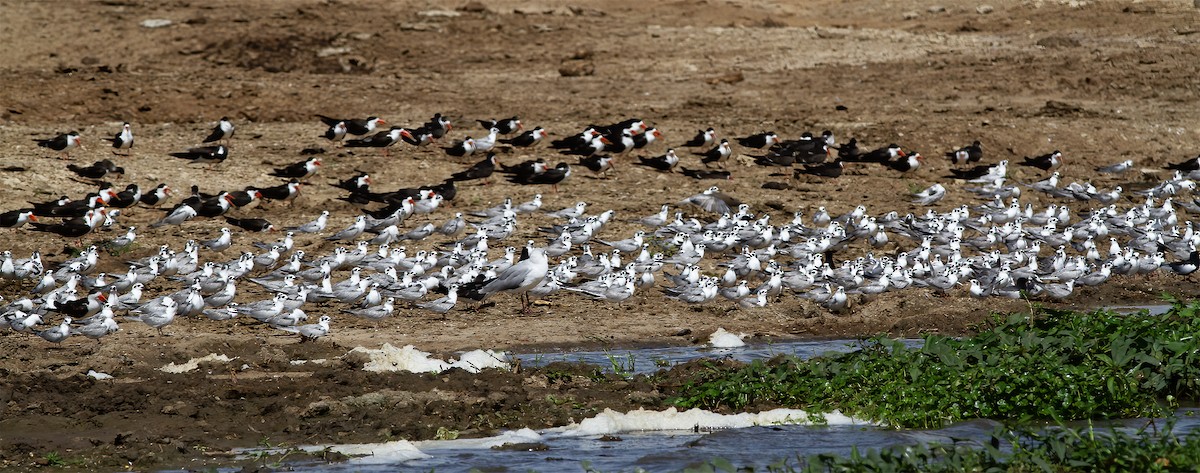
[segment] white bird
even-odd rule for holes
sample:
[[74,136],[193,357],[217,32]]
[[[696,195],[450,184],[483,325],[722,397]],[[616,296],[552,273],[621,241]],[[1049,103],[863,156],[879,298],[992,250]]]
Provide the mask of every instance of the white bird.
[[920,205],[929,206],[941,200],[946,194],[946,189],[940,183],[936,183],[919,192],[912,194],[913,202]]
[[330,333],[330,326],[331,316],[321,316],[317,324],[308,324],[295,327],[277,327],[279,329],[298,334],[303,338],[300,342],[313,341]]
[[497,274],[495,278],[469,282],[461,287],[464,291],[463,296],[480,302],[490,295],[499,292],[514,292],[520,294],[523,313],[528,313],[530,309],[528,291],[542,282],[549,272],[548,259],[544,249],[527,247],[528,258],[521,260]]
[[58,326],[48,329],[35,332],[41,338],[52,343],[60,343],[71,335],[71,330],[70,325],[73,320],[69,317],[64,317],[63,321]]
[[180,204],[173,209],[164,217],[151,225],[152,228],[156,228],[165,225],[178,225],[195,217],[197,214],[196,210],[192,207],[184,204]]
[[447,295],[433,301],[416,303],[416,306],[423,309],[429,310],[436,313],[444,314],[451,310],[456,305],[457,299],[458,284],[453,284],[448,289]]
[[708,212],[718,213],[716,214],[732,213],[734,208],[742,204],[739,200],[721,192],[717,186],[713,186],[703,192],[692,196],[680,201],[680,205],[687,204],[695,205]]
[[366,220],[364,215],[359,215],[351,225],[340,231],[326,238],[326,240],[334,241],[341,240],[348,240],[356,238],[364,232],[366,228]]
[[145,305],[130,312],[138,314],[127,316],[129,320],[140,321],[154,328],[158,331],[159,335],[163,335],[162,328],[174,321],[176,315],[177,307],[176,301],[169,297],[162,297],[158,303]]
[[394,307],[395,297],[389,297],[384,300],[382,304],[360,309],[349,309],[343,310],[343,312],[372,320],[378,320],[390,316],[394,311]]
[[200,245],[210,250],[220,252],[232,246],[232,236],[229,228],[223,227],[220,231],[221,233],[218,237],[210,240],[205,240],[200,242]]
[[315,233],[323,231],[326,227],[329,216],[330,215],[328,211],[322,211],[320,215],[315,219],[311,221],[295,227],[291,227],[288,229],[304,233]]

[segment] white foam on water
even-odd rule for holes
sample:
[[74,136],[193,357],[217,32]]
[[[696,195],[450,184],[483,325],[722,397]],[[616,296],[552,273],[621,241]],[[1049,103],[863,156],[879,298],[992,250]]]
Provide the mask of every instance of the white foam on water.
[[200,363],[207,362],[215,362],[228,363],[234,359],[222,354],[209,353],[211,354],[198,358],[194,358],[182,364],[170,363],[158,369],[164,372],[178,374],[192,371],[197,369]]
[[303,447],[307,451],[319,451],[327,448],[352,457],[349,462],[361,464],[397,463],[411,460],[430,458],[439,453],[457,450],[488,450],[508,444],[541,443],[557,438],[598,436],[630,432],[659,432],[732,429],[771,425],[868,425],[869,423],[834,412],[810,416],[806,411],[794,409],[777,409],[756,413],[720,414],[700,409],[680,411],[673,407],[662,411],[639,410],[623,413],[608,409],[577,424],[537,431],[527,428],[503,432],[495,436],[482,438],[409,442],[405,441],[365,444],[352,444]]
[[755,413],[721,414],[696,408],[684,411],[672,407],[662,411],[639,410],[623,413],[607,409],[595,416],[584,420],[580,423],[552,429],[565,436],[587,436],[613,434],[632,432],[733,429],[769,425],[800,425],[811,424],[834,425],[849,425],[868,424],[866,422],[843,415],[838,411],[810,416],[806,411],[795,409],[777,409]]
[[742,339],[748,335],[743,333],[735,334],[729,332],[722,328],[719,328],[709,336],[709,344],[715,348],[733,348],[742,347],[747,344]]
[[363,347],[356,347],[349,353],[362,353],[368,355],[369,361],[362,366],[365,371],[386,372],[407,371],[417,373],[439,373],[451,368],[460,368],[475,374],[485,368],[506,368],[510,366],[508,361],[509,357],[508,353],[489,350],[476,350],[465,353],[457,360],[446,361],[430,357],[429,353],[418,350],[412,345],[407,345],[402,348],[398,348],[386,343],[376,350]]

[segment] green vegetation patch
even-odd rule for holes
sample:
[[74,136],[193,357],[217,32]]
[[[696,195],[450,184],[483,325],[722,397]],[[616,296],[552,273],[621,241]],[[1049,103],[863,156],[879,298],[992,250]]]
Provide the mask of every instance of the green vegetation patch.
[[861,351],[806,360],[784,357],[734,368],[712,366],[681,387],[672,402],[678,406],[736,410],[782,406],[825,412],[837,409],[845,414],[904,428],[931,428],[966,419],[987,418],[1007,421],[1099,419],[1162,415],[1182,401],[1197,401],[1200,381],[1200,319],[1195,318],[1199,303],[1184,304],[1170,297],[1173,307],[1167,314],[1152,316],[1145,311],[1127,315],[1110,311],[1080,312],[1036,308],[1033,313],[996,316],[991,327],[972,337],[957,339],[930,335],[921,348],[909,348],[900,342],[882,337],[871,338]]

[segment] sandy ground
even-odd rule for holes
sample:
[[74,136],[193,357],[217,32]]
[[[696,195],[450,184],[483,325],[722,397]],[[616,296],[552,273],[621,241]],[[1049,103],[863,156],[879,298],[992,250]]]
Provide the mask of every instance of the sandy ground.
[[[591,123],[612,123],[635,115],[662,129],[665,141],[637,154],[658,154],[710,125],[728,138],[773,129],[787,138],[827,129],[870,148],[894,142],[927,156],[927,166],[906,176],[859,165],[837,180],[800,179],[787,191],[761,189],[773,170],[731,162],[734,179],[716,184],[779,222],[822,205],[837,214],[863,203],[871,213],[925,211],[903,199],[909,192],[939,181],[952,190],[938,210],[977,202],[948,178],[944,152],[980,139],[987,163],[1061,150],[1068,156],[1064,180],[1091,181],[1100,188],[1148,186],[1166,176],[1161,166],[1195,156],[1200,132],[1197,109],[1198,11],[1188,2],[997,1],[975,3],[893,2],[750,2],[680,1],[661,4],[622,1],[441,3],[373,1],[0,3],[0,65],[0,169],[5,211],[63,195],[81,196],[95,185],[75,178],[58,158],[31,141],[78,129],[89,148],[72,154],[77,164],[110,157],[127,170],[112,183],[168,184],[184,192],[193,183],[206,192],[278,184],[268,170],[300,160],[304,148],[323,148],[324,165],[293,205],[267,204],[238,214],[293,226],[330,210],[332,229],[344,227],[359,211],[327,183],[367,170],[380,191],[435,183],[477,160],[448,158],[439,149],[398,146],[386,160],[374,151],[337,149],[317,136],[325,130],[311,115],[379,116],[401,126],[417,126],[439,111],[456,121],[451,138],[482,134],[473,119],[520,115],[527,127],[544,126],[560,139]],[[379,324],[337,316],[333,334],[313,345],[256,324],[181,319],[162,337],[132,321],[102,343],[73,338],[58,346],[24,334],[0,334],[0,457],[7,468],[37,465],[52,451],[77,459],[112,453],[116,464],[192,466],[221,459],[206,453],[268,441],[288,444],[432,437],[440,425],[483,435],[495,428],[562,423],[573,413],[542,415],[546,373],[470,376],[363,375],[337,368],[293,367],[288,359],[338,358],[354,346],[411,345],[443,355],[474,348],[516,349],[697,343],[719,326],[766,340],[793,337],[851,337],[875,334],[964,333],[996,311],[1022,310],[1027,301],[969,300],[964,289],[943,296],[916,289],[855,301],[849,313],[836,316],[791,296],[758,311],[734,310],[729,303],[689,307],[646,293],[620,306],[592,303],[574,295],[553,295],[531,315],[519,315],[517,301],[503,295],[479,310],[451,312],[446,318],[404,308]],[[406,224],[406,228],[541,192],[554,210],[586,199],[594,210],[614,209],[619,220],[644,216],[714,184],[627,165],[609,180],[580,169],[559,191],[504,183],[462,185],[452,206]],[[224,223],[210,219],[151,230],[162,211],[141,207],[124,210],[120,223],[141,228],[137,246],[121,256],[103,255],[100,270],[120,275],[127,260],[152,255],[160,245],[213,237]],[[1119,279],[1099,289],[1082,289],[1060,305],[1077,308],[1154,301],[1163,290],[1194,296],[1194,282],[1167,275]],[[352,422],[344,410],[310,410],[312,404],[405,386],[399,397],[448,396],[405,418],[379,407],[369,428]],[[221,115],[238,124],[229,161],[206,170],[166,156],[199,143]],[[240,375],[164,375],[155,368],[216,352],[239,358],[248,368]],[[4,230],[18,258],[40,249],[48,262],[61,261],[77,242],[25,229]],[[658,405],[664,386],[620,387],[595,397],[597,405]],[[99,138],[115,134],[123,120],[133,123],[137,141],[132,157],[114,157]],[[235,232],[235,248],[202,258],[224,261],[278,236]],[[555,222],[539,214],[525,219],[505,246],[544,240],[535,228]],[[1138,169],[1116,179],[1093,172],[1092,167],[1134,158]],[[570,159],[544,149],[501,153],[505,164],[542,156],[551,163]],[[317,236],[298,236],[296,248],[325,255],[339,245]],[[624,239],[637,226],[622,220],[605,227],[603,238]],[[464,412],[512,417],[503,423],[449,415],[466,404]],[[90,368],[115,375],[118,383],[97,383],[81,376]],[[23,296],[30,282],[0,287],[7,300]],[[337,314],[343,304],[305,306],[310,315]],[[263,292],[242,283],[238,301],[265,299]],[[179,287],[177,282],[156,282],[147,289],[153,295]],[[1041,207],[1054,201],[1031,192],[1021,200]],[[1045,174],[1020,168],[1013,177],[1032,182]],[[264,423],[247,427],[233,420],[248,413]],[[103,242],[119,231],[86,236],[82,243]],[[153,18],[172,21],[163,28],[141,26]],[[442,242],[410,243],[410,253]],[[440,378],[454,386],[430,392]],[[683,165],[700,167],[690,154]]]

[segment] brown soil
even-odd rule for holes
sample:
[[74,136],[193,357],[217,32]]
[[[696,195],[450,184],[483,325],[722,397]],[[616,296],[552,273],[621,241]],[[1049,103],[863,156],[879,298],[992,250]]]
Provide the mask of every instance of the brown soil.
[[[897,142],[928,157],[926,167],[906,177],[861,166],[839,180],[799,180],[789,192],[760,189],[772,170],[734,164],[735,179],[718,185],[779,221],[823,205],[837,214],[864,203],[872,213],[925,211],[904,201],[904,194],[942,179],[949,165],[940,154],[979,138],[990,162],[1062,149],[1069,159],[1063,178],[1129,188],[1162,179],[1161,165],[1194,156],[1200,131],[1197,97],[1199,11],[1186,2],[1001,1],[937,6],[924,2],[748,2],[684,0],[662,4],[628,1],[438,3],[381,1],[109,2],[1,2],[0,93],[0,180],[8,209],[66,194],[79,196],[92,189],[30,140],[76,129],[88,140],[74,159],[85,164],[111,155],[98,137],[111,136],[123,120],[133,123],[137,144],[133,157],[114,157],[128,172],[114,183],[197,185],[207,191],[276,184],[265,171],[300,159],[301,148],[325,147],[325,165],[293,206],[267,205],[243,213],[288,226],[308,221],[323,209],[332,211],[331,228],[342,228],[358,211],[324,183],[366,169],[382,190],[437,182],[475,160],[449,160],[437,149],[395,148],[393,158],[329,147],[313,114],[384,117],[394,124],[416,126],[437,111],[455,118],[453,137],[479,133],[472,119],[520,115],[528,126],[544,126],[562,137],[587,125],[638,116],[663,129],[671,145],[710,125],[729,138],[772,129],[789,138],[826,128],[871,147]],[[162,337],[132,321],[101,344],[74,337],[58,347],[21,333],[0,334],[0,468],[46,465],[49,452],[96,467],[198,466],[229,461],[217,453],[244,446],[432,438],[440,426],[479,436],[501,428],[551,426],[588,416],[598,408],[661,407],[664,387],[642,382],[594,382],[585,369],[561,368],[510,373],[419,375],[365,373],[342,361],[322,366],[288,364],[293,359],[337,359],[354,346],[411,345],[443,355],[477,347],[507,349],[700,343],[717,326],[767,339],[966,332],[994,311],[1021,310],[1027,302],[973,301],[961,290],[946,296],[911,290],[856,302],[848,314],[836,316],[791,297],[754,312],[717,304],[689,308],[649,293],[621,306],[597,304],[566,294],[552,296],[531,315],[518,315],[512,298],[443,318],[405,309],[379,324],[337,316],[340,304],[305,306],[310,315],[335,314],[334,334],[308,345],[259,325],[181,319]],[[563,208],[583,199],[624,219],[646,215],[712,184],[624,165],[614,179],[597,179],[581,168],[559,193],[504,184],[462,186],[451,211],[470,210],[545,193],[548,208]],[[120,257],[104,255],[102,270],[122,274],[125,260],[151,255],[159,245],[213,237],[222,222],[196,220],[180,227],[148,228],[161,212],[134,207],[120,221],[141,228],[139,246]],[[1194,296],[1195,285],[1174,276],[1122,278],[1099,289],[1082,289],[1062,306],[1082,307],[1152,301],[1164,290]],[[166,157],[166,153],[193,146],[222,114],[237,122],[232,157],[211,171]],[[6,247],[20,258],[40,249],[48,261],[60,261],[76,242],[19,228]],[[167,375],[156,368],[213,353],[236,357],[236,375],[223,365],[184,375]],[[1140,168],[1117,179],[1093,173],[1092,167],[1133,158]],[[504,244],[519,245],[550,220],[534,215]],[[272,236],[238,233],[236,248],[208,259],[224,260]],[[309,254],[326,254],[338,245],[307,235],[296,243]],[[504,154],[505,163],[556,154],[544,149]],[[951,194],[938,209],[974,202],[949,182]],[[635,226],[617,221],[602,236],[623,239]],[[239,301],[262,299],[263,293],[243,283]],[[89,368],[115,375],[115,382],[86,379]],[[0,290],[10,300],[28,290],[27,282]],[[147,294],[176,289],[178,283],[154,282]],[[166,28],[141,27],[148,19],[170,19]],[[1042,207],[1052,200],[1029,194],[1022,200]],[[1021,168],[1014,175],[1025,182],[1042,176]],[[85,237],[84,244],[113,238],[116,232]],[[443,221],[448,210],[412,222]]]

